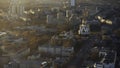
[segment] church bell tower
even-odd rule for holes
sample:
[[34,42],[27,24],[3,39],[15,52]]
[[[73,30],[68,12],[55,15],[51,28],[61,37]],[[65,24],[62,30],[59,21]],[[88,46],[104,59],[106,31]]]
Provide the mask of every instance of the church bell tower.
[[90,33],[90,28],[89,23],[88,25],[86,18],[87,20],[88,14],[88,12],[86,8],[85,9],[83,12],[83,15],[81,23],[79,26],[78,34],[81,35],[89,35]]

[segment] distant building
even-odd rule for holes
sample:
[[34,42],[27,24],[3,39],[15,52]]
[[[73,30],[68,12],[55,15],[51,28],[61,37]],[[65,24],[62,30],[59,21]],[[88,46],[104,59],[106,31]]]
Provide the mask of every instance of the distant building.
[[47,24],[49,24],[53,23],[53,15],[50,14],[46,16],[46,20]]
[[0,68],[1,68],[5,67],[3,65],[8,63],[10,61],[10,57],[8,56],[0,56]]
[[65,23],[66,19],[65,18],[65,13],[63,12],[58,12],[57,15],[57,21],[55,22],[60,23]]
[[10,62],[6,65],[4,65],[4,68],[19,68],[19,64],[15,62]]
[[94,68],[115,68],[116,56],[117,55],[115,51],[107,50],[103,48],[102,48],[99,53],[100,54],[98,55],[103,57],[101,61],[99,63],[95,63]]
[[65,23],[66,19],[65,18],[65,13],[63,12],[52,12],[54,13],[47,14],[46,19],[46,23],[49,24],[58,24],[59,23],[60,24]]
[[104,63],[104,68],[115,68],[115,64],[113,63]]
[[29,54],[30,52],[30,48],[24,48],[22,49],[17,52],[16,53],[13,57],[14,58],[20,58]]
[[103,64],[101,63],[95,63],[94,66],[94,68],[103,68]]
[[20,47],[18,48],[14,48],[10,50],[10,46],[9,49],[6,49],[6,53],[8,54],[2,54],[5,56],[10,56],[11,58],[12,59],[17,58],[21,58],[29,54],[30,52],[30,48],[25,48],[27,47],[23,48],[25,47],[21,48]]
[[69,32],[64,31],[60,33],[59,36],[60,37],[63,39],[73,39],[74,37],[74,35],[72,31],[67,31]]
[[96,63],[94,66],[94,68],[115,68],[115,64],[113,63]]
[[57,19],[63,20],[65,17],[64,13],[62,12],[58,12],[57,15]]
[[27,61],[23,61],[20,63],[20,67],[18,68],[40,68],[41,66],[41,62],[40,61],[28,60]]
[[48,14],[46,17],[46,23],[49,24],[56,24],[60,21],[57,20],[57,16],[55,16],[52,14]]
[[70,56],[72,53],[73,55],[74,49],[73,47],[69,47],[55,46],[53,47],[49,46],[39,46],[38,48],[39,52],[43,52],[47,54],[48,53],[54,55],[59,55],[66,56]]
[[19,18],[21,16],[23,16],[24,8],[23,3],[22,5],[21,0],[10,0],[10,3],[8,11],[8,18],[12,19],[10,18],[14,19]]
[[70,6],[73,7],[75,6],[76,2],[75,1],[77,0],[70,0]]
[[66,14],[65,12],[66,15],[65,15],[67,18],[71,16],[73,14],[72,11],[73,10],[66,10]]

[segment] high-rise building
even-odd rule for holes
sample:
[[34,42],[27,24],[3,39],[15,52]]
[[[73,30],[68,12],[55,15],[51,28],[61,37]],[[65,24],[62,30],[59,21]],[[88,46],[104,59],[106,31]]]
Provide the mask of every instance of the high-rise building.
[[53,23],[53,15],[49,14],[46,16],[46,20],[47,24],[49,24]]
[[72,11],[73,10],[66,10],[66,14],[65,12],[66,15],[65,15],[67,18],[71,16],[73,14]]
[[11,0],[10,3],[8,11],[8,18],[12,18],[15,19],[21,16],[23,16],[24,8],[23,4],[22,4],[21,0]]
[[70,0],[70,6],[74,7],[76,3],[75,0]]

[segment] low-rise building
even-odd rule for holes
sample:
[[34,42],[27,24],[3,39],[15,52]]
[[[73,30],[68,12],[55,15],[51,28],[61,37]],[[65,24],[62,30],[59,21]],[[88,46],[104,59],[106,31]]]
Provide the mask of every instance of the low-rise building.
[[50,53],[48,54],[56,55],[69,56],[74,53],[74,48],[72,47],[67,47],[57,46],[51,47],[53,46],[39,46],[38,48],[39,52]]
[[19,68],[19,64],[15,62],[10,62],[6,65],[4,65],[4,68]]
[[94,68],[115,68],[116,56],[116,52],[114,51],[104,50],[103,52],[101,51],[100,50],[99,55],[102,55],[103,58],[102,59],[98,64],[97,62],[95,66],[94,64]]
[[27,61],[23,61],[19,64],[20,66],[20,68],[40,68],[41,66],[41,62],[40,61],[28,60]]

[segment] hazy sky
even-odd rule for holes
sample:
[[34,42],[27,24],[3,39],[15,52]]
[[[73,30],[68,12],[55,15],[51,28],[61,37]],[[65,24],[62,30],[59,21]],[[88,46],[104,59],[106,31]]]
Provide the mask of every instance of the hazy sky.
[[[22,2],[22,3],[26,4],[27,2],[27,4],[31,3],[34,4],[35,2],[36,1],[38,2],[36,3],[40,2],[38,3],[56,3],[60,1],[61,1],[63,0],[21,0]],[[0,7],[8,7],[11,0],[0,0]],[[19,1],[20,0],[18,0],[18,1]],[[65,0],[65,1],[66,1],[67,0]]]
[[[104,1],[113,2],[120,1],[118,0],[77,0],[80,1],[92,1],[90,2],[94,1],[92,2],[96,1],[100,2],[98,1]],[[68,1],[66,0],[38,0],[38,1],[46,3],[47,1],[47,3],[51,2],[60,1]],[[11,0],[0,0],[0,3],[7,3]],[[20,0],[23,2],[32,2],[36,0],[34,0]]]
[[[120,0],[82,0],[78,0],[76,1],[85,2],[90,2],[88,3],[93,2],[97,3],[101,2],[105,2],[103,1],[108,2],[116,4],[114,3],[118,3],[118,1],[119,1],[120,4]],[[57,3],[61,1],[68,1],[66,0],[37,0],[38,2],[43,3]],[[10,0],[0,0],[0,7],[6,7],[7,6],[8,8]],[[26,4],[27,3],[35,3],[36,0],[21,0],[22,2]]]
[[[34,3],[36,1],[42,3],[53,3],[58,2],[63,0],[21,0],[23,4],[24,3]],[[0,5],[3,4],[7,4],[12,0],[0,0]],[[67,0],[65,0],[65,1],[66,1]]]

